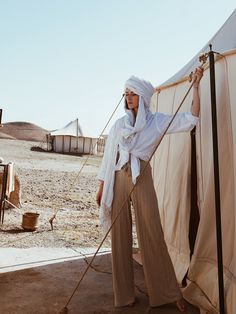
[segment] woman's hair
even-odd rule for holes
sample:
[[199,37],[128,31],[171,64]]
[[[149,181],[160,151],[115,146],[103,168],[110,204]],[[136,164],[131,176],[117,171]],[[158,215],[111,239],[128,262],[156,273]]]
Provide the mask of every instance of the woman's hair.
[[125,100],[125,109],[129,110],[128,105],[126,99]]

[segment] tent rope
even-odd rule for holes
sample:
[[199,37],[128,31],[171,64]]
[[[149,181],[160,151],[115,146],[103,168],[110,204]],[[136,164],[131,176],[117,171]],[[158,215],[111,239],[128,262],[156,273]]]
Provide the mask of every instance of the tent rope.
[[3,201],[7,203],[10,205],[14,208],[20,210],[19,207],[16,206],[8,200],[6,199]]
[[193,81],[188,89],[181,102],[166,128],[161,137],[159,142],[156,146],[153,152],[149,158],[137,179],[135,183],[130,191],[128,196],[123,203],[117,214],[113,220],[110,226],[98,247],[91,260],[87,266],[78,282],[68,300],[65,305],[59,313],[60,314],[64,314],[68,312],[68,306],[75,293],[79,287],[88,270],[92,264],[96,256],[107,237],[116,221],[117,220],[130,197],[135,188],[142,177],[151,159],[155,153],[162,141],[167,132],[176,116],[185,100],[187,96],[192,88],[194,83],[195,83],[195,79]]
[[[165,172],[164,183],[164,191],[163,193],[162,204],[165,198],[167,187],[167,171]],[[177,85],[175,85],[173,98],[172,103],[172,113],[174,110],[174,106],[176,95]],[[167,164],[169,163],[170,153],[170,137],[168,140],[167,159],[166,157],[167,163]],[[164,211],[163,220],[163,225],[165,225],[165,213]],[[191,73],[190,75],[192,75]]]

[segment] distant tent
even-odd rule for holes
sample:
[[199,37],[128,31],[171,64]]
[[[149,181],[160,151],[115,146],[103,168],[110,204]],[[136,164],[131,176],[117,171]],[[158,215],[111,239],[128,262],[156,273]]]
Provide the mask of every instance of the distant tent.
[[77,118],[73,121],[69,122],[66,126],[62,128],[51,132],[51,136],[65,135],[74,136],[83,136],[82,130],[80,126]]
[[[188,301],[199,306],[209,313],[218,313],[219,307],[217,268],[214,192],[213,175],[213,164],[209,70],[208,66],[206,66],[200,89],[201,107],[200,122],[196,129],[196,137],[192,131],[192,137],[187,133],[182,133],[165,136],[152,161],[154,182],[158,197],[161,218],[165,237],[178,279],[181,283],[187,272],[187,285],[184,294]],[[236,9],[223,26],[209,42],[213,45],[213,50],[222,53],[224,57],[218,56],[216,64],[216,88],[218,120],[219,161],[220,165],[221,196],[224,275],[226,313],[231,314],[236,313],[236,175],[236,90],[235,86],[236,76]],[[198,65],[198,53],[185,67],[158,88],[158,92],[153,98],[153,110],[173,114],[189,86],[187,75]],[[190,111],[192,96],[189,95],[180,111]],[[200,52],[209,52],[208,44]]]
[[65,153],[82,155],[83,154],[103,154],[105,142],[103,145],[100,139],[98,145],[98,139],[96,138],[87,137],[83,136],[82,130],[79,124],[78,119],[77,120],[72,121],[62,128],[51,132],[47,137],[48,149],[60,153]]

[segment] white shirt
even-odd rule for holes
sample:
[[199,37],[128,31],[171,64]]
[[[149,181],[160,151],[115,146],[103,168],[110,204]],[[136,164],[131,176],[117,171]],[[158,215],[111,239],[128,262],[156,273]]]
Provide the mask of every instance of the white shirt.
[[[134,185],[139,174],[140,174],[140,160],[148,161],[160,141],[161,138],[173,116],[160,113],[152,113],[149,111],[145,127],[139,132],[133,135],[131,139],[128,138],[124,140],[122,133],[127,115],[116,121],[111,130],[108,137],[103,158],[98,177],[98,179],[104,181],[103,196],[102,194],[100,217],[103,226],[107,224],[105,228],[109,226],[108,217],[111,208],[113,197],[113,192],[115,172],[119,170],[130,160],[131,164],[132,180]],[[196,125],[199,119],[198,117],[194,116],[189,112],[178,113],[171,124],[167,132],[170,133],[189,131]],[[117,155],[119,151],[119,159],[116,163]]]
[[[109,134],[102,162],[99,173],[98,178],[103,181],[105,180],[105,175],[108,163],[111,157],[111,148],[117,141],[119,146],[117,147],[120,156],[118,161],[115,167],[115,170],[120,170],[122,167],[129,159],[129,157],[127,161],[127,154],[135,157],[144,161],[148,161],[159,142],[169,123],[173,116],[160,113],[154,113],[148,121],[145,128],[139,133],[135,134],[134,139],[129,147],[128,151],[124,148],[120,142],[122,124],[124,117],[116,121]],[[189,112],[183,113],[178,113],[174,119],[167,132],[167,134],[181,132],[190,131],[197,123],[199,119],[198,117],[194,116]],[[138,178],[132,175],[133,182],[135,183],[135,179]],[[132,158],[131,160],[131,167],[132,165]]]

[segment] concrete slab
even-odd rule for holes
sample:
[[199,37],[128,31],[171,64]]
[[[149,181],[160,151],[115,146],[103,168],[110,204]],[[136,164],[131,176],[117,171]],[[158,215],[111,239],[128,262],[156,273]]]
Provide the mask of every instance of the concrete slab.
[[[9,314],[54,314],[59,313],[63,309],[80,278],[91,257],[88,258],[73,260],[10,272],[0,274],[0,289],[1,293],[0,306],[0,313]],[[148,303],[148,298],[143,276],[142,267],[134,261],[135,280],[137,301],[135,305],[131,308],[116,309],[113,305],[112,276],[111,278],[111,257],[109,253],[97,256],[92,266],[85,277],[68,306],[68,314],[82,314],[123,313],[130,313],[177,314],[181,313],[172,305],[150,309]],[[198,314],[199,310],[189,305],[189,309],[187,313]]]
[[[97,248],[91,247],[67,248],[52,248],[34,247],[25,249],[19,248],[0,248],[0,256],[3,258],[0,258],[0,273],[2,273],[35,267],[40,266],[62,262],[91,256],[95,253]],[[100,248],[99,254],[109,253],[112,251],[108,248]]]

